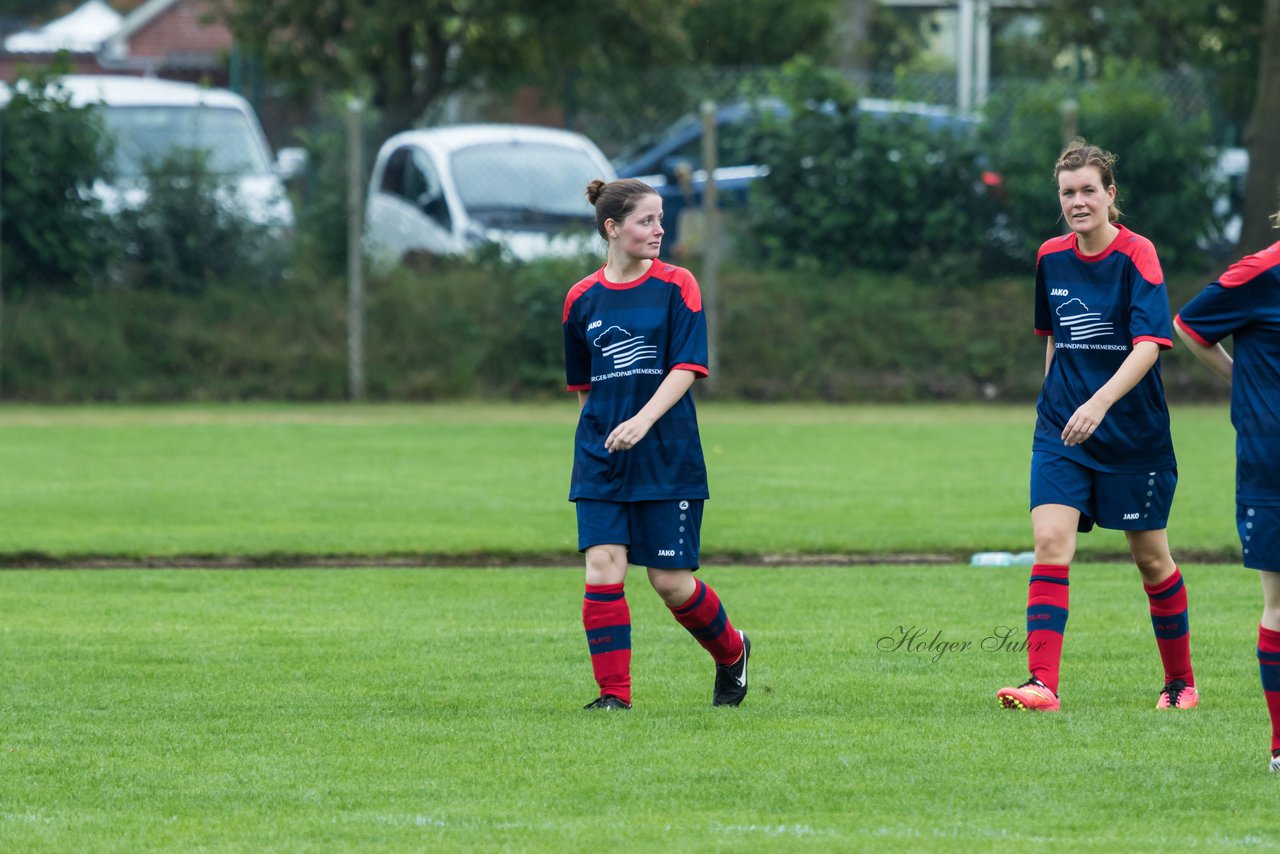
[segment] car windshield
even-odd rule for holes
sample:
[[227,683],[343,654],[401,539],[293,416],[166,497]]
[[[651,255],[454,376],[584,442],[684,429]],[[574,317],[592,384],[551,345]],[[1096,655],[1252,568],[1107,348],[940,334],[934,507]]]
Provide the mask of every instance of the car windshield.
[[528,213],[573,218],[589,218],[594,211],[585,196],[585,188],[592,179],[605,178],[601,168],[587,152],[554,144],[522,142],[500,142],[473,146],[459,150],[452,157],[452,168],[457,189],[465,208],[474,215],[510,212]]
[[148,163],[158,163],[177,149],[197,149],[207,153],[209,169],[216,174],[235,175],[256,175],[270,172],[270,164],[259,138],[247,117],[237,109],[197,106],[141,106],[137,107],[105,107],[100,110],[106,126],[115,143],[114,173],[124,177],[136,177],[142,175]]

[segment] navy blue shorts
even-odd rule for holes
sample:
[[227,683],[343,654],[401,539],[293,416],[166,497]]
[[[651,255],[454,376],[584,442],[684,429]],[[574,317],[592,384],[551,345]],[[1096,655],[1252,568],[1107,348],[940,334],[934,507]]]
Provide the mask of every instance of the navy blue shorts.
[[575,502],[578,522],[578,551],[584,551],[591,546],[613,544],[627,546],[629,563],[659,569],[697,569],[699,565],[700,532],[703,510],[703,499],[626,502],[617,502],[579,499]]
[[1177,469],[1137,473],[1115,473],[1096,471],[1065,457],[1045,452],[1033,452],[1031,465],[1030,508],[1046,504],[1060,504],[1075,508],[1081,512],[1078,532],[1087,532],[1096,524],[1102,528],[1136,531],[1166,529],[1177,481]]
[[1280,507],[1248,505],[1237,503],[1237,526],[1242,546],[1243,558],[1243,565],[1248,568],[1265,571],[1280,572]]

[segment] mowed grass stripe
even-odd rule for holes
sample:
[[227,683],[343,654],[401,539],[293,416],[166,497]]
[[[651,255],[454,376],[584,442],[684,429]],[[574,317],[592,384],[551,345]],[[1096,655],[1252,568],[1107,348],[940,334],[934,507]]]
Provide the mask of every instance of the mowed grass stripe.
[[[569,400],[559,404],[402,406],[0,407],[0,514],[0,552],[11,564],[24,555],[51,558],[205,556],[324,556],[573,555],[576,546],[574,514],[567,492],[576,406]],[[1030,548],[1026,501],[1032,407],[751,405],[711,403],[700,406],[712,494],[703,526],[707,556],[790,554],[966,554],[976,550]],[[1233,440],[1225,406],[1174,407],[1181,480],[1170,531],[1174,549],[1229,558],[1237,549],[1232,508]],[[1123,536],[1100,531],[1081,539],[1082,554],[1123,553]]]
[[[578,710],[593,691],[579,617],[580,570],[486,571],[12,572],[0,578],[0,846],[7,850],[561,850],[600,842],[641,849],[987,850],[1007,844],[1043,844],[1088,851],[1155,849],[1168,843],[1171,825],[1182,845],[1215,849],[1280,846],[1273,818],[1276,781],[1265,771],[1268,728],[1253,657],[1258,587],[1252,573],[1232,566],[1185,566],[1201,706],[1183,715],[1153,709],[1162,674],[1140,583],[1132,566],[1092,564],[1074,570],[1059,715],[1041,716],[997,710],[993,692],[1025,671],[1023,653],[982,642],[1022,623],[1026,568],[909,567],[718,569],[705,573],[755,644],[751,693],[741,709],[711,709],[711,663],[635,573],[627,588],[634,621],[636,707],[631,713],[589,715]],[[894,642],[920,629],[915,645]]]

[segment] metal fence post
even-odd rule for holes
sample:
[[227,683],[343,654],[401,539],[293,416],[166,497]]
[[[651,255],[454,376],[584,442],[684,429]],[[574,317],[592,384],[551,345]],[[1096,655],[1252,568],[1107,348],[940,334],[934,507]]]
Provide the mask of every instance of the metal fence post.
[[364,281],[362,236],[363,228],[363,129],[364,104],[360,98],[351,98],[347,105],[347,146],[348,152],[347,175],[348,180],[347,195],[347,273],[348,390],[351,400],[362,400],[365,396],[364,331]]
[[[3,229],[5,214],[3,203],[3,158],[4,154],[3,139],[3,130],[4,118],[0,114],[0,400],[3,400],[4,334],[4,297],[3,258],[4,254]],[[7,106],[0,113],[7,111]]]
[[715,173],[718,166],[717,105],[712,99],[701,102],[702,140],[702,157],[705,179],[702,201],[705,229],[703,245],[703,264],[701,272],[701,288],[705,312],[708,319],[708,362],[710,390],[715,390],[714,380],[718,366],[718,328],[722,319],[719,312],[719,292],[718,273],[720,249],[722,243],[716,179]]
[[1060,103],[1061,137],[1064,146],[1068,145],[1079,133],[1079,104],[1074,98],[1068,98]]

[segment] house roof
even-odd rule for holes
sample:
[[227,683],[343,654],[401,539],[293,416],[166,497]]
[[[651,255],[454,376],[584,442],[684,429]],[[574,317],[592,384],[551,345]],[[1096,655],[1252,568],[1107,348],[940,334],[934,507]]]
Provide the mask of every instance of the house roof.
[[216,69],[222,66],[222,56],[234,42],[231,32],[218,16],[209,17],[209,13],[218,11],[213,0],[146,0],[126,16],[117,31],[102,44],[97,56],[104,67],[116,69],[141,69],[153,73],[158,69]]
[[74,53],[94,53],[109,38],[120,29],[124,18],[101,0],[89,0],[67,15],[49,22],[41,27],[12,34],[4,40],[4,49],[11,53],[53,53],[64,50]]
[[121,59],[129,54],[129,39],[140,30],[180,0],[148,0],[131,12],[117,29],[103,44],[103,52],[106,57],[113,59]]

